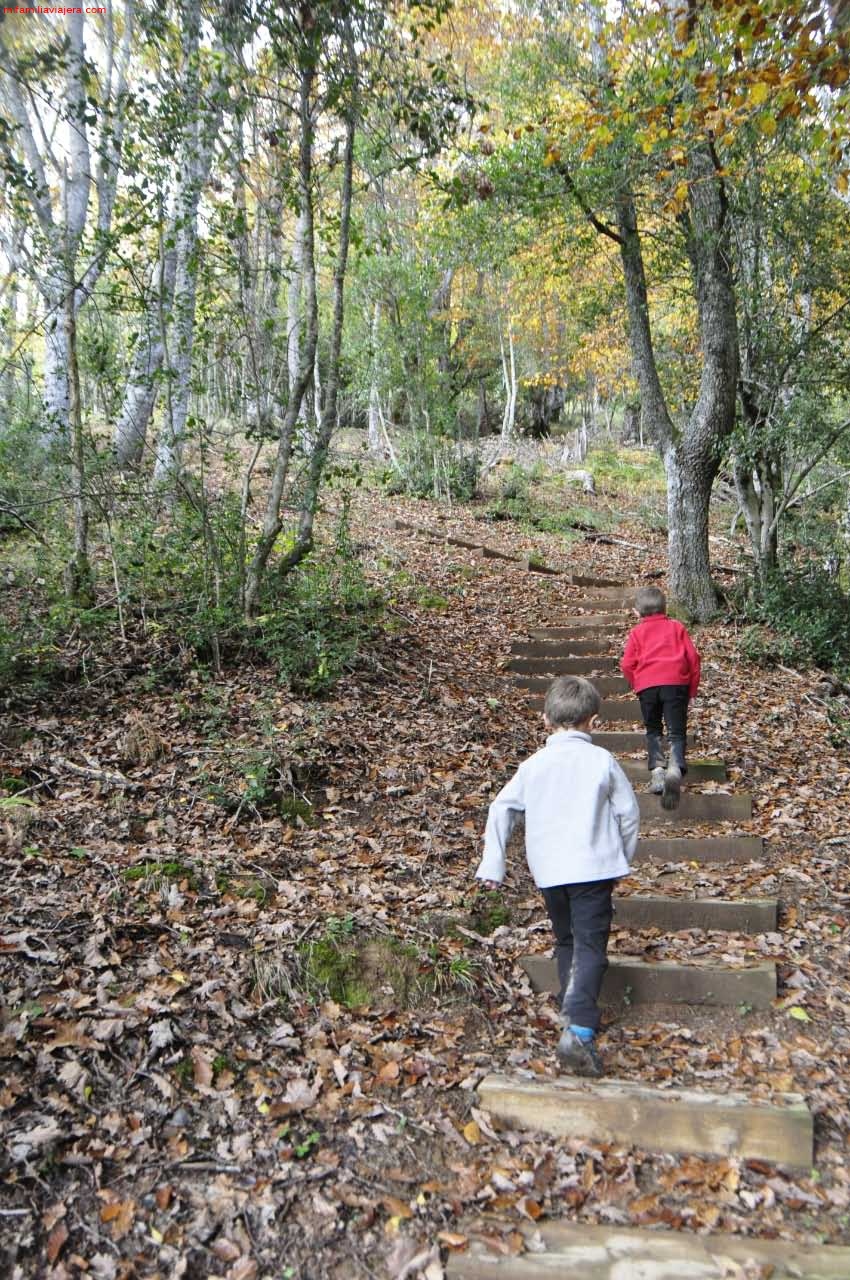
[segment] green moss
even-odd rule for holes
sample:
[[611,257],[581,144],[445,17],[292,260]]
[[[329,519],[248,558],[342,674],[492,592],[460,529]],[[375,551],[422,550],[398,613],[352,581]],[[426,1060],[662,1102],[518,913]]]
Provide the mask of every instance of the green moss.
[[182,1085],[188,1084],[193,1079],[194,1069],[192,1059],[188,1056],[184,1056],[173,1068],[174,1073]]
[[449,607],[449,602],[445,596],[433,592],[426,588],[420,588],[414,594],[414,600],[421,607],[438,611],[443,611]]
[[315,819],[315,811],[310,802],[291,793],[281,796],[277,807],[281,818],[293,825],[300,819],[306,825],[310,826]]
[[307,988],[315,997],[327,996],[348,1007],[367,1005],[397,1004],[404,1008],[411,1003],[419,987],[420,962],[416,948],[384,935],[357,939],[326,935],[325,937],[303,945],[301,955]]
[[476,932],[486,936],[492,933],[501,926],[509,923],[511,918],[510,910],[500,890],[489,891],[485,890],[478,893],[472,902],[469,917],[470,927]]
[[267,897],[267,890],[261,882],[253,880],[245,884],[238,886],[235,891],[237,896],[244,899],[252,899],[260,905],[265,904]]
[[186,879],[194,890],[197,886],[195,874],[191,867],[178,860],[169,860],[164,862],[146,861],[124,869],[121,874],[126,881],[135,882],[155,878],[176,881]]

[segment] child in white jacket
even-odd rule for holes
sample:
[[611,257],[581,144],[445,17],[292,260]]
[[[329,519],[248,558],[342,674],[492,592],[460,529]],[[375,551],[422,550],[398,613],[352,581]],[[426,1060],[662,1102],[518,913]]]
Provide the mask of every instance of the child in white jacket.
[[536,884],[541,889],[554,932],[564,1026],[557,1052],[563,1066],[577,1074],[598,1076],[603,1071],[594,1038],[601,1022],[597,1001],[608,962],[607,949],[612,917],[612,892],[616,880],[628,873],[638,843],[639,811],[634,792],[621,767],[608,751],[593,744],[590,731],[602,699],[591,682],[576,675],[557,678],[546,693],[543,721],[551,732],[544,747],[524,762],[490,805],[485,834],[485,848],[475,877],[494,889],[504,880],[507,842],[518,814],[525,813],[526,857]]

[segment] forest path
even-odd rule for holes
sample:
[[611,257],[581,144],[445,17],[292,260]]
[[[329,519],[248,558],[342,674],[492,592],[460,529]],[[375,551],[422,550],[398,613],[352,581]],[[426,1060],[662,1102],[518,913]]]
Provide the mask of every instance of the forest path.
[[[813,1118],[802,1094],[777,1091],[768,1101],[761,1093],[676,1088],[675,1078],[658,1086],[610,1077],[596,1082],[568,1077],[541,1079],[533,1069],[486,1075],[477,1088],[483,1112],[509,1130],[531,1130],[558,1139],[636,1147],[675,1155],[750,1160],[805,1170],[814,1162]],[[803,1276],[813,1280],[836,1280],[850,1273],[850,1248],[834,1247],[791,1249],[777,1243],[716,1233],[699,1239],[682,1232],[660,1235],[634,1228],[556,1223],[523,1231],[528,1253],[508,1258],[489,1239],[473,1239],[469,1252],[454,1255],[448,1272],[454,1280],[550,1280],[554,1274],[580,1274],[584,1280],[681,1280],[747,1276]],[[626,606],[635,587],[563,572],[566,614],[513,639],[508,670],[533,707],[541,709],[544,687],[559,674],[583,674],[597,681],[604,698],[600,714],[603,726],[593,739],[617,753],[634,782],[645,781],[642,731],[611,727],[640,722],[639,707],[622,679],[614,675],[630,621]],[[603,988],[603,1003],[610,1008],[626,1004],[720,1006],[745,1014],[770,1007],[777,1000],[777,970],[773,960],[742,964],[736,956],[719,964],[693,960],[647,961],[614,955]],[[670,843],[656,837],[659,829],[711,823],[711,836],[680,836],[675,855],[694,867],[704,860],[721,866],[762,856],[761,840],[726,828],[752,819],[751,795],[728,789],[725,761],[694,758],[680,806],[672,812],[662,809],[659,797],[640,792],[642,831],[639,854],[644,859],[670,857]],[[627,879],[616,901],[617,924],[666,932],[692,928],[755,934],[777,930],[780,905],[775,897],[737,897],[734,881],[728,899],[633,892]],[[557,970],[549,950],[520,958],[535,991],[558,994]],[[469,550],[484,560],[507,559],[506,553],[396,520],[396,527]],[[553,575],[558,572],[528,557],[515,562],[528,571]],[[578,585],[590,594],[574,596],[570,589]]]
[[[492,521],[484,504],[445,510],[362,487],[351,502],[351,539],[386,603],[336,685],[319,697],[286,682],[275,665],[241,654],[218,676],[148,635],[125,647],[90,643],[80,674],[11,709],[0,727],[3,774],[28,788],[39,806],[0,852],[0,981],[7,1003],[0,1040],[0,1137],[7,1152],[0,1251],[10,1275],[65,1280],[80,1259],[99,1277],[192,1273],[308,1280],[435,1279],[458,1266],[525,1266],[548,1257],[549,1272],[589,1274],[591,1256],[632,1280],[644,1263],[627,1230],[651,1228],[659,1250],[706,1233],[780,1238],[790,1245],[850,1245],[850,922],[846,866],[850,811],[843,754],[832,741],[817,674],[755,668],[740,660],[734,622],[721,620],[697,633],[707,676],[692,719],[699,765],[673,821],[644,793],[646,830],[612,930],[613,1012],[600,1041],[611,1078],[676,1104],[684,1125],[693,1092],[732,1097],[771,1109],[787,1094],[802,1093],[815,1125],[815,1169],[803,1170],[762,1157],[696,1156],[703,1134],[689,1133],[686,1153],[657,1152],[629,1139],[553,1138],[547,1129],[495,1124],[478,1091],[492,1076],[563,1090],[554,1055],[557,1030],[551,996],[531,983],[545,987],[549,926],[519,850],[512,851],[505,894],[481,894],[472,882],[488,800],[544,734],[535,699],[548,672],[510,671],[535,646],[582,671],[606,670],[605,698],[617,702],[621,607],[587,579],[662,580],[665,544],[626,524],[622,540],[532,532],[523,524]],[[368,962],[363,985],[342,988],[313,961]],[[610,720],[605,741],[620,754],[641,741],[636,724]],[[764,986],[730,1006],[719,982],[769,981],[777,974],[781,995]],[[599,1132],[601,1106],[623,1105],[582,1085],[588,1132]],[[704,1004],[683,1003],[673,984],[700,977]],[[436,527],[431,539],[395,528],[395,518]],[[569,621],[592,594],[601,604],[577,629]],[[637,783],[645,777],[639,753],[620,757]],[[324,518],[327,537],[335,531],[332,490]],[[292,796],[310,806],[286,813],[279,802]],[[571,1229],[586,1232],[580,1266]],[[568,559],[569,576],[538,571]]]

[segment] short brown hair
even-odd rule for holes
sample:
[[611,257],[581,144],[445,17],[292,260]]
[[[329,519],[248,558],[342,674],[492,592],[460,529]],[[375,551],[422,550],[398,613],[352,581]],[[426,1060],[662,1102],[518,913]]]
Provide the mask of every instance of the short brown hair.
[[641,617],[666,613],[666,596],[659,588],[650,586],[639,589],[636,595],[635,606]]
[[554,680],[547,692],[544,703],[544,712],[550,724],[556,727],[569,726],[585,722],[598,713],[602,701],[601,696],[595,686],[588,680],[579,676],[563,676]]

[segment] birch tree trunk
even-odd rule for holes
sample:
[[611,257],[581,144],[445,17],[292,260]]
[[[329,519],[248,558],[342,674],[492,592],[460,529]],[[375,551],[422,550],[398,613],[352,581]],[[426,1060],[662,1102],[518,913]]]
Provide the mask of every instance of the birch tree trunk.
[[64,301],[66,319],[64,328],[67,340],[70,443],[71,453],[71,480],[74,527],[74,548],[72,558],[66,566],[64,580],[66,595],[79,606],[92,606],[95,600],[94,581],[88,550],[89,519],[86,486],[85,456],[76,333],[76,306],[74,286],[72,282]]
[[[288,388],[290,397],[298,383],[301,359],[303,316],[302,300],[307,228],[304,212],[300,210],[292,242],[291,267],[287,292],[287,342]],[[306,393],[300,405],[298,419],[299,435],[303,436],[307,428]]]
[[517,390],[515,351],[512,326],[509,321],[508,330],[508,353],[506,354],[503,337],[500,330],[500,345],[503,373],[506,395],[506,402],[503,418],[501,434],[502,443],[506,444],[515,437],[515,425]]
[[198,208],[203,187],[208,177],[213,151],[209,128],[200,128],[200,78],[199,55],[201,13],[199,0],[184,0],[182,31],[186,67],[182,108],[188,114],[182,139],[175,213],[176,230],[172,328],[169,337],[168,397],[165,421],[157,444],[154,478],[160,482],[176,478],[181,470],[191,384],[198,260]]
[[350,239],[355,127],[354,117],[350,116],[346,122],[346,136],[343,160],[343,175],[341,197],[339,239],[333,286],[333,314],[324,407],[311,457],[306,488],[302,502],[296,541],[279,564],[279,572],[284,575],[301,562],[313,547],[313,527],[320,485],[326,462],[331,438],[337,423],[337,414],[344,307],[345,280]]
[[305,330],[297,378],[291,390],[280,427],[277,450],[261,533],[246,573],[244,595],[245,620],[250,623],[256,619],[262,585],[270,555],[282,527],[281,506],[291,460],[297,422],[306,390],[313,377],[318,335],[318,311],[314,254],[313,201],[313,156],[314,134],[311,97],[315,78],[313,60],[305,59],[299,71],[299,215],[304,221],[304,252],[302,276],[305,300]]
[[166,249],[165,240],[173,240],[173,221],[160,243],[160,254],[141,324],[115,430],[114,447],[117,462],[120,467],[137,467],[141,464],[147,441],[147,435],[157,398],[166,349],[165,316],[170,306],[174,288],[176,264],[176,251],[173,245]]
[[[15,140],[20,149],[29,180],[20,186],[35,215],[48,250],[46,260],[34,259],[30,270],[44,304],[43,435],[46,441],[63,432],[70,439],[70,312],[66,301],[69,288],[74,319],[106,265],[123,141],[128,70],[132,44],[134,11],[133,0],[125,0],[123,37],[117,59],[110,11],[97,101],[88,97],[92,89],[87,68],[83,12],[68,12],[63,34],[64,84],[55,111],[61,132],[43,116],[43,97],[22,92],[25,81],[9,49],[0,48],[2,103],[14,124]],[[77,259],[88,216],[92,188],[97,194],[97,242],[81,279],[77,279]],[[92,174],[89,125],[93,102],[100,114],[96,171]],[[20,163],[6,136],[0,143],[7,162],[17,169]]]
[[368,424],[367,441],[369,453],[377,457],[383,452],[383,446],[378,375],[378,344],[380,320],[380,302],[376,301],[373,307],[371,330],[371,367],[368,412]]

